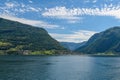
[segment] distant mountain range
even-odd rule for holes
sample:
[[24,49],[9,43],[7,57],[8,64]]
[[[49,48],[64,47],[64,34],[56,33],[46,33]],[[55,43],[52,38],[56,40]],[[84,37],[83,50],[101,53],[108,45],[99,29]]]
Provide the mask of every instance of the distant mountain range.
[[68,49],[69,50],[73,51],[82,46],[85,45],[86,41],[80,43],[68,42],[60,42],[61,46],[62,46]]
[[56,50],[61,50],[62,53],[62,50],[67,50],[61,46],[58,41],[57,41],[50,36],[45,29],[41,28],[35,27],[28,25],[13,21],[8,20],[1,18],[0,19],[0,54],[24,54],[22,53],[27,54],[31,53],[33,54],[37,54],[41,53],[52,54],[51,51],[54,52]]
[[113,54],[120,54],[120,27],[115,27],[111,28],[99,33],[97,33],[90,38],[86,43],[85,45],[80,47],[77,49],[75,51],[83,53],[92,54],[100,53]]
[[104,54],[102,53],[109,54],[120,54],[120,27],[115,27],[111,28],[99,33],[94,34],[87,42],[78,43],[66,42],[60,42],[60,43],[51,37],[45,29],[32,26],[28,25],[13,21],[8,20],[1,18],[0,19],[0,54],[30,54],[34,55],[39,54],[56,54],[56,53],[60,54],[69,53],[67,49],[77,52],[87,54],[98,54],[96,53]]

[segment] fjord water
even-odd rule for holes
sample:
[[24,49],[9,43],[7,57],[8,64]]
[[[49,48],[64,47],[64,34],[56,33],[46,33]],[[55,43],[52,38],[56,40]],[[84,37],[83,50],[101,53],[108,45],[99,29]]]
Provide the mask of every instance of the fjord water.
[[77,56],[0,56],[0,80],[119,80],[120,78],[120,57],[97,57],[81,56],[75,55]]

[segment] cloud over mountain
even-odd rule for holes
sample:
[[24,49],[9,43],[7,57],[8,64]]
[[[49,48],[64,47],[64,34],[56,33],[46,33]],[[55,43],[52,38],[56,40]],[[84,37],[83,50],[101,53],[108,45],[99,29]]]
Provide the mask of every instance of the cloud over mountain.
[[13,16],[5,15],[0,15],[0,18],[8,19],[9,20],[16,21],[26,24],[35,26],[40,27],[38,26],[45,28],[52,29],[59,28],[59,26],[57,25],[49,24],[49,23],[38,20],[39,21],[35,20],[31,20],[22,18],[18,18]]
[[87,41],[93,34],[98,33],[94,31],[80,30],[75,32],[74,32],[70,34],[60,34],[54,33],[50,33],[51,36],[56,38],[58,41],[63,42],[74,42],[78,43],[83,41]]

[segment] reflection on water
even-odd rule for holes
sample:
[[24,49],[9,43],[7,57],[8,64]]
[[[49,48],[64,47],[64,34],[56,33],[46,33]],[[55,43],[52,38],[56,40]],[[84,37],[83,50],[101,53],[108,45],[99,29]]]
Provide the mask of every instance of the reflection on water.
[[79,56],[0,56],[0,80],[119,80],[120,78],[120,57],[97,57]]

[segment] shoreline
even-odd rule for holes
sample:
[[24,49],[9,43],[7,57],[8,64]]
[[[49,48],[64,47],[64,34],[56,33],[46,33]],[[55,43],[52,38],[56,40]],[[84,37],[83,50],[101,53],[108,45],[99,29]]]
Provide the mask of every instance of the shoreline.
[[54,54],[52,55],[0,55],[1,56],[82,56],[95,57],[120,57],[120,55],[103,55],[91,54],[93,55],[87,54]]

